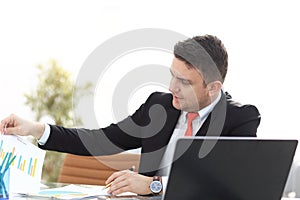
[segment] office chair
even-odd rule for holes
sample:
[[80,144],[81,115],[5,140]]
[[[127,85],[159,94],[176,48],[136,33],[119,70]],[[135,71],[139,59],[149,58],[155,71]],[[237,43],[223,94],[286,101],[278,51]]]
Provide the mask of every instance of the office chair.
[[66,154],[63,165],[58,178],[58,182],[65,183],[81,184],[98,185],[105,185],[105,180],[113,173],[117,171],[131,168],[132,166],[136,167],[134,171],[138,171],[138,168],[140,160],[140,154],[128,153],[122,153],[113,155],[105,156],[95,156],[97,157],[89,156],[79,156],[71,154]]

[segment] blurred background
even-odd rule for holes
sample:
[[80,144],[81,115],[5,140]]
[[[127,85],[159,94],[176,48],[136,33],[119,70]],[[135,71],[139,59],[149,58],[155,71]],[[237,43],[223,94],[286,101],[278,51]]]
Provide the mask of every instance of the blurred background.
[[[159,28],[172,30],[190,37],[197,35],[210,34],[215,35],[222,40],[229,53],[229,68],[224,87],[235,99],[245,104],[250,103],[257,106],[262,116],[262,120],[258,132],[258,137],[269,138],[293,138],[300,139],[299,115],[300,111],[300,95],[298,95],[299,79],[298,75],[300,64],[299,56],[300,34],[299,24],[300,14],[297,0],[277,1],[260,1],[256,0],[244,2],[231,0],[225,1],[193,1],[189,0],[181,1],[166,0],[162,1],[122,0],[64,0],[38,1],[40,0],[12,1],[0,1],[0,110],[1,119],[12,113],[34,120],[37,116],[37,112],[31,109],[30,105],[25,105],[27,99],[24,95],[36,91],[40,82],[38,76],[40,72],[38,65],[48,66],[54,61],[64,70],[70,73],[69,80],[74,82],[85,59],[89,56],[91,52],[105,41],[118,34],[140,28]],[[111,98],[97,92],[93,91],[96,104],[95,109],[99,126],[106,126],[115,120],[111,113]],[[167,55],[161,58],[162,54],[158,55],[143,52],[133,59],[121,59],[118,65],[127,66],[135,66],[142,62],[171,65],[172,55]],[[152,86],[134,91],[128,104],[128,113],[132,113],[147,97],[153,90],[168,90],[157,86]],[[55,119],[48,114],[39,119],[44,122],[55,123]],[[117,82],[121,77],[108,73],[108,79]],[[105,82],[102,86],[110,90],[115,89]]]

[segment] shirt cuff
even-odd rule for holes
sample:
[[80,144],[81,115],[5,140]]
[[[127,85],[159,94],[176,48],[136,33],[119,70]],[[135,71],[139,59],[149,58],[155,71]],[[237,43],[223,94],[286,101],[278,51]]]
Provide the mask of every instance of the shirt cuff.
[[47,124],[45,124],[45,128],[44,132],[42,136],[38,141],[38,144],[43,145],[46,143],[50,135],[50,126]]
[[163,193],[167,192],[166,191],[166,187],[168,182],[168,176],[162,176],[162,181],[163,189]]

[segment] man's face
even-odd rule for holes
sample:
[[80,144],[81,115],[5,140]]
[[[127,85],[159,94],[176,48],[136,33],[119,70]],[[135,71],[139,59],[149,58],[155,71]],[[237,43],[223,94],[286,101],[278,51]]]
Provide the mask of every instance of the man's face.
[[185,111],[189,112],[193,112],[198,111],[203,108],[210,104],[212,100],[209,94],[208,88],[205,86],[204,81],[202,76],[196,69],[192,67],[188,67],[186,63],[174,57],[172,64],[170,71],[171,71],[172,78],[170,84],[169,90],[173,93],[173,99],[172,104],[176,109]]

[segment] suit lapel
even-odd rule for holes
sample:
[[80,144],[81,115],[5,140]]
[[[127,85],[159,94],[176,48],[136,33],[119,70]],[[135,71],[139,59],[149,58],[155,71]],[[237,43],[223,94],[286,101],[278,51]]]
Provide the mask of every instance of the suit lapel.
[[205,121],[202,125],[200,129],[198,131],[196,135],[197,136],[205,136],[208,130],[209,124],[210,124],[211,116],[211,112]]
[[227,102],[226,97],[226,96],[222,90],[221,98],[214,108],[205,121],[198,132],[197,132],[196,136],[220,136],[222,133],[226,117]]

